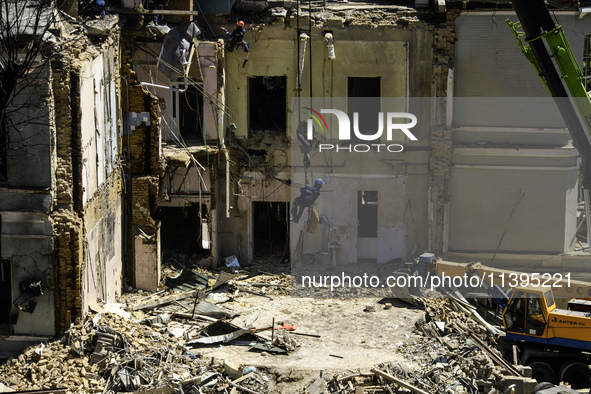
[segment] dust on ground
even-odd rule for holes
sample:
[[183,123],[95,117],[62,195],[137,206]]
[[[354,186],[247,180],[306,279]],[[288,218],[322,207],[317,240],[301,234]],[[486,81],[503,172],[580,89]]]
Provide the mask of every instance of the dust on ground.
[[[352,370],[368,368],[377,364],[387,362],[407,362],[397,349],[413,335],[414,323],[424,317],[424,311],[406,306],[400,302],[387,300],[395,305],[390,309],[384,309],[384,305],[378,303],[381,299],[333,299],[295,298],[288,295],[272,296],[273,300],[255,296],[245,296],[240,295],[226,306],[242,314],[231,321],[242,326],[253,313],[260,312],[255,327],[271,326],[273,318],[277,326],[280,322],[297,325],[295,333],[320,334],[320,338],[293,335],[300,346],[296,351],[287,355],[262,355],[258,352],[253,352],[242,346],[223,346],[201,350],[204,357],[212,357],[232,360],[238,364],[258,367],[263,366],[274,366],[279,374],[289,376],[292,370],[300,370],[303,376],[310,375],[318,376],[320,370],[326,370],[330,374],[339,370]],[[364,311],[367,304],[376,304],[376,312]]]
[[[304,297],[292,296],[289,260],[278,254],[271,257],[260,257],[251,264],[243,265],[234,272],[239,276],[235,279],[236,283],[271,284],[257,287],[238,285],[229,292],[230,300],[217,304],[240,314],[229,321],[239,326],[245,326],[247,320],[256,314],[257,318],[253,327],[261,328],[284,323],[288,325],[295,324],[297,328],[292,336],[299,345],[297,350],[286,355],[252,351],[247,346],[219,345],[195,350],[201,357],[230,361],[241,366],[253,366],[275,375],[277,384],[286,386],[276,392],[299,392],[323,369],[326,377],[341,371],[360,371],[385,362],[409,364],[409,356],[399,353],[400,346],[411,338],[418,336],[414,328],[417,322],[424,320],[425,309],[392,298],[382,297],[339,298],[328,297],[326,292],[320,292],[314,297]],[[178,270],[186,266],[200,265],[205,266],[204,272],[209,272],[208,261],[196,256],[187,256],[171,254],[169,260],[173,263],[163,270],[163,276],[178,275]],[[264,293],[264,297],[247,293],[242,290]],[[366,311],[367,304],[375,306],[375,312]],[[297,335],[297,333],[310,334],[320,337]],[[271,330],[262,332],[267,336],[271,336]]]

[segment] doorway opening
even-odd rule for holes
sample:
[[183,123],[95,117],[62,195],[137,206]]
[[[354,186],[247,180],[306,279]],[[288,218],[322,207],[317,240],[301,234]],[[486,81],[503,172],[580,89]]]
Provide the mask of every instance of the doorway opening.
[[203,226],[203,220],[207,225],[207,207],[204,203],[201,208],[202,216],[200,217],[199,204],[191,204],[185,207],[160,207],[159,212],[159,218],[161,222],[161,244],[163,249],[179,251],[180,253],[193,254],[210,253],[204,247],[204,240],[206,244],[209,239],[209,234],[205,234],[208,230],[208,226]]
[[377,259],[378,218],[378,192],[374,191],[360,190],[358,194],[357,221],[358,225],[357,231],[358,243],[357,254],[358,260],[373,260]]
[[289,203],[285,202],[253,202],[253,241],[254,246],[253,255],[255,259],[272,258],[280,259],[289,254]]

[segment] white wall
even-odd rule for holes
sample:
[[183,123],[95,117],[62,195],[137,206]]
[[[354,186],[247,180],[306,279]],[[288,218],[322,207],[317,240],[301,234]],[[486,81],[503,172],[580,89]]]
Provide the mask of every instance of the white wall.
[[80,90],[82,165],[84,193],[82,202],[85,203],[90,199],[111,173],[116,165],[118,148],[118,101],[116,97],[116,83],[115,78],[116,72],[113,60],[115,49],[112,47],[98,55],[91,61],[84,64],[81,69],[81,83]]
[[86,235],[86,254],[84,258],[82,289],[82,306],[84,311],[98,299],[108,302],[115,302],[117,297],[121,294],[122,285],[121,281],[122,273],[122,200],[120,196],[108,209],[93,228]]

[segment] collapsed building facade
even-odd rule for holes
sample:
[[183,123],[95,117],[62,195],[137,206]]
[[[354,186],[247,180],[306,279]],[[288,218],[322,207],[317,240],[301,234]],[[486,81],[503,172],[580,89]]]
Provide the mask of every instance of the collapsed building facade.
[[[99,301],[114,301],[123,289],[131,287],[152,291],[158,288],[163,251],[175,250],[192,256],[193,263],[209,255],[213,264],[235,255],[241,264],[272,256],[279,264],[292,253],[322,254],[322,262],[349,265],[365,261],[382,263],[412,259],[427,250],[450,259],[517,265],[524,263],[579,267],[588,257],[576,253],[579,158],[561,118],[503,21],[515,17],[508,3],[505,10],[470,9],[463,2],[409,5],[352,3],[300,4],[296,2],[230,2],[222,4],[186,0],[157,4],[125,1],[110,5],[110,22],[89,34],[76,32],[76,22],[61,22],[78,39],[45,64],[45,75],[20,95],[33,98],[44,115],[35,117],[43,126],[30,132],[18,149],[4,149],[6,178],[0,191],[2,282],[1,322],[6,328],[5,349],[62,331]],[[309,98],[311,108],[328,108],[337,101],[361,98],[385,98],[372,104],[387,112],[387,98],[404,99],[393,111],[414,114],[420,121],[416,141],[399,134],[392,142],[405,147],[401,152],[362,153],[345,157],[319,151],[315,140],[309,167],[301,162],[295,128],[301,123],[301,98]],[[326,184],[316,208],[324,220],[315,233],[306,232],[305,223],[290,223],[290,207],[301,186],[321,177]],[[591,24],[580,10],[557,12],[580,63],[587,59]],[[233,27],[238,19],[245,21],[250,52],[226,49],[221,27]],[[75,2],[69,2],[71,16],[78,15]],[[41,281],[39,294],[30,287]],[[367,165],[366,154],[378,159]],[[526,111],[540,114],[532,121]]]

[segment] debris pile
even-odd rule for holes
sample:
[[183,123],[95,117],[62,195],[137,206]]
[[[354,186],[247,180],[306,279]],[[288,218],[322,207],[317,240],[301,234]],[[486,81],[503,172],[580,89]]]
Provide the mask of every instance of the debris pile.
[[76,393],[111,392],[145,392],[172,393],[176,392],[195,393],[222,392],[225,387],[239,387],[244,391],[268,393],[269,378],[252,368],[228,368],[226,363],[203,358],[201,354],[187,346],[186,342],[171,335],[166,328],[150,326],[127,320],[114,314],[98,314],[82,323],[72,326],[59,341],[28,348],[20,355],[0,367],[0,383],[14,390],[48,390],[65,389],[64,392]]
[[[208,272],[185,268],[179,275],[165,279],[167,288],[151,294],[139,292],[124,295],[125,304],[92,304],[95,314],[72,326],[59,341],[28,348],[24,353],[0,367],[0,392],[3,385],[14,390],[51,390],[63,392],[104,393],[127,392],[160,393],[210,393],[227,392],[272,393],[282,378],[259,366],[237,365],[231,360],[215,360],[208,349],[215,348],[222,349],[227,345],[244,346],[263,355],[292,353],[298,349],[301,336],[320,338],[317,334],[296,332],[296,324],[273,320],[269,325],[255,325],[261,310],[250,311],[242,325],[230,320],[239,314],[230,308],[240,294],[272,298],[290,290],[290,277],[268,274],[249,276],[222,272],[216,276]],[[529,393],[536,380],[525,377],[532,372],[525,367],[517,368],[506,361],[497,350],[501,336],[498,328],[484,320],[466,300],[455,296],[444,298],[415,298],[425,309],[425,319],[408,326],[409,331],[392,342],[392,361],[363,370],[341,372],[328,379],[321,375],[312,380],[305,389],[306,393],[438,393],[475,393],[503,392],[513,385],[518,393]],[[378,313],[374,304],[366,304],[365,317]],[[391,311],[391,304],[385,304],[385,310]]]
[[200,360],[168,335],[141,324],[135,324],[116,315],[106,314],[98,314],[83,323],[71,326],[60,341],[29,348],[17,358],[10,360],[0,368],[1,379],[8,386],[18,390],[31,390],[65,388],[70,392],[101,392],[105,390],[124,391],[132,391],[141,387],[152,387],[165,385],[180,386],[191,376],[199,377],[199,382],[192,380],[192,384],[200,384],[209,378]]
[[[236,367],[229,368],[227,363],[204,359],[202,352],[208,347],[229,344],[248,346],[255,351],[283,354],[296,350],[299,345],[288,333],[289,326],[257,329],[252,327],[258,316],[255,312],[243,327],[225,320],[238,315],[231,310],[217,306],[215,302],[230,290],[237,292],[238,285],[228,284],[236,276],[222,271],[217,277],[186,268],[178,277],[166,279],[167,289],[147,295],[142,293],[126,294],[127,304],[94,304],[90,307],[98,313],[71,327],[59,341],[28,348],[20,355],[0,367],[0,383],[14,390],[62,390],[66,392],[149,392],[154,389],[159,393],[205,393],[223,391],[227,387],[249,392],[268,393],[269,378],[255,370]],[[260,283],[271,288],[283,286],[280,279],[258,280],[253,288]],[[260,332],[271,329],[270,337]]]
[[327,385],[329,393],[372,392],[392,393],[396,392],[429,393],[477,393],[502,392],[512,385],[520,388],[517,392],[529,393],[536,382],[525,375],[532,375],[528,367],[516,367],[505,361],[496,347],[499,337],[496,328],[480,319],[473,307],[454,297],[449,298],[439,298],[419,299],[425,308],[426,321],[416,323],[413,337],[407,334],[407,341],[397,343],[398,352],[404,357],[406,363],[387,363],[375,366],[372,370],[335,375]]

